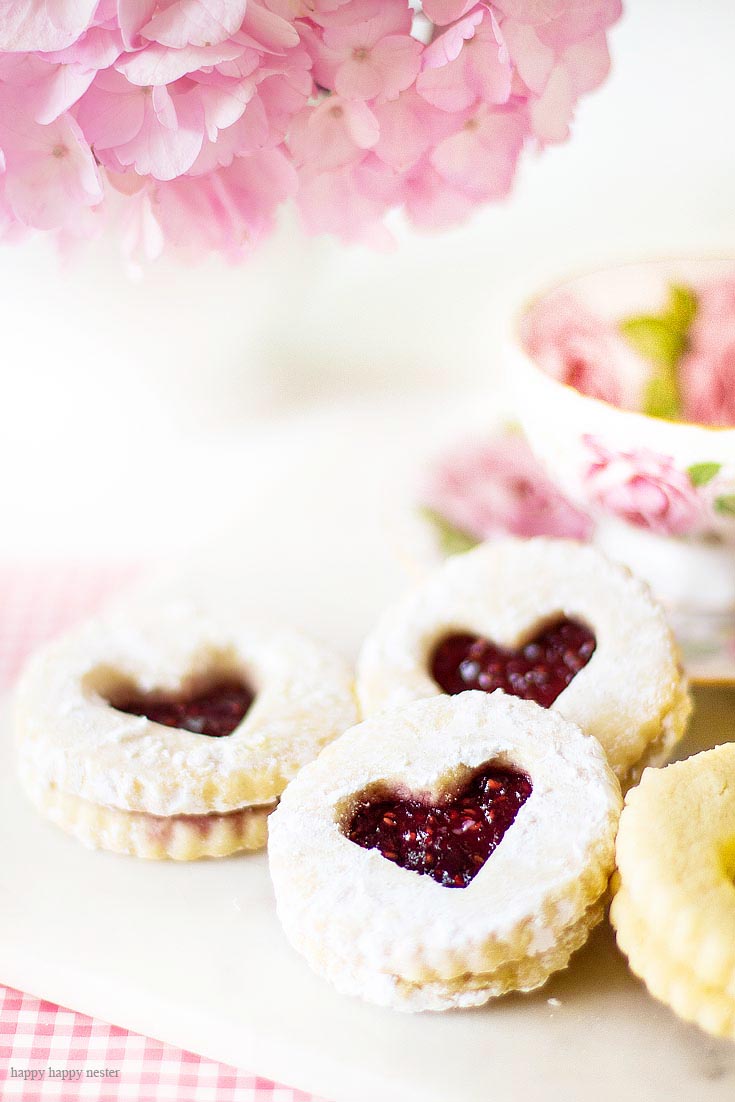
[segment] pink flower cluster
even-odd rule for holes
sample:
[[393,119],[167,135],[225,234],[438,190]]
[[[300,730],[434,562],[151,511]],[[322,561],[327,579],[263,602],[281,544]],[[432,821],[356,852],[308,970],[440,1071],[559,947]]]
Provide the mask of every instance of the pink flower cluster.
[[409,0],[6,0],[0,7],[0,235],[8,237],[29,228],[55,231],[63,238],[91,236],[116,212],[122,217],[130,248],[155,257],[166,243],[240,256],[270,228],[280,203],[295,195],[308,230],[331,232],[346,240],[381,240],[387,210],[402,207],[418,225],[436,227],[461,221],[476,204],[498,199],[508,193],[521,149],[534,138],[541,144],[566,139],[576,100],[604,80],[609,64],[605,32],[620,14],[620,0],[425,0],[421,11]]

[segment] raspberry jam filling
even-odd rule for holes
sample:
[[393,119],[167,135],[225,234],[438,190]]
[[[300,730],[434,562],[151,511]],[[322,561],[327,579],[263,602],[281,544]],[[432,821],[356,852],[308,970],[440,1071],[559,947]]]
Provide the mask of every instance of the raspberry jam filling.
[[596,637],[586,626],[574,620],[563,618],[548,626],[518,649],[505,649],[481,637],[465,633],[451,634],[438,642],[431,658],[430,671],[433,678],[445,693],[453,695],[473,688],[490,692],[500,688],[510,695],[534,701],[546,708],[550,707],[577,674],[590,660],[596,648]]
[[113,706],[119,711],[138,716],[143,716],[157,723],[212,737],[223,737],[232,733],[242,720],[253,702],[255,694],[242,682],[235,678],[223,679],[192,695],[166,698],[160,696],[132,695],[114,701]]
[[494,766],[485,766],[460,790],[436,806],[413,798],[383,797],[361,801],[355,808],[344,833],[350,840],[367,849],[378,849],[383,856],[403,868],[431,877],[444,887],[463,888],[468,886],[500,843],[533,789],[530,778],[521,772]]

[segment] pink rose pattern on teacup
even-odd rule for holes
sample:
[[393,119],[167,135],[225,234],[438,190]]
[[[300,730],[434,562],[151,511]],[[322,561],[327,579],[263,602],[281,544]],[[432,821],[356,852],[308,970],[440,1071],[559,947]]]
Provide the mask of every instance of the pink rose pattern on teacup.
[[685,418],[690,421],[719,426],[735,426],[735,277],[706,284],[698,290],[698,310],[690,335],[690,349],[681,362],[680,372]]
[[592,526],[589,518],[567,500],[550,480],[520,433],[509,430],[493,440],[459,448],[442,460],[429,475],[423,496],[424,505],[459,531],[479,540],[511,534],[521,537],[541,535],[586,539],[590,536]]
[[709,509],[688,474],[677,469],[672,458],[644,448],[626,452],[612,451],[595,437],[588,435],[582,438],[590,457],[583,478],[585,493],[591,503],[637,527],[666,535],[682,535],[700,532],[708,526]]
[[549,375],[587,395],[626,409],[638,409],[641,404],[643,389],[650,374],[650,366],[627,343],[615,326],[594,314],[574,294],[558,292],[541,300],[528,314],[523,325],[523,338],[527,351]]

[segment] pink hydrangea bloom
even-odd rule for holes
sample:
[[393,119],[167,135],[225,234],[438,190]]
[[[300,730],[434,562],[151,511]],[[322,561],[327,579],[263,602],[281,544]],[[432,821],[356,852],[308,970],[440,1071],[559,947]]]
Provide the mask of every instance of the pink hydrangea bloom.
[[583,478],[585,493],[591,503],[635,526],[666,535],[683,535],[701,530],[707,519],[707,508],[694,487],[688,474],[677,469],[672,458],[646,449],[623,452],[612,451],[596,438],[587,435],[583,441],[590,455]]
[[507,431],[493,440],[459,448],[443,460],[429,476],[423,497],[426,505],[460,531],[479,540],[511,534],[521,537],[544,535],[585,540],[591,536],[591,520],[566,499],[549,479],[520,433]]
[[523,338],[527,351],[549,375],[587,395],[627,409],[639,409],[645,385],[651,375],[651,367],[629,344],[614,326],[592,312],[575,296],[567,292],[558,292],[541,300],[529,313],[524,322]]
[[688,420],[720,426],[735,426],[735,277],[714,282],[697,289],[698,311],[690,336],[690,349],[682,361],[680,371],[685,416]]
[[[387,241],[385,214],[399,207],[419,226],[441,227],[465,219],[476,205],[504,197],[511,188],[519,156],[526,145],[565,139],[576,101],[603,79],[608,67],[606,32],[620,14],[620,0],[426,0],[419,17],[408,0],[43,0],[9,0],[0,7],[0,237],[12,239],[22,230],[51,230],[65,240],[95,234],[112,221],[137,253],[153,256],[170,244],[194,250],[217,250],[238,258],[272,226],[280,204],[295,197],[307,228],[349,240]],[[259,185],[263,166],[272,191]]]

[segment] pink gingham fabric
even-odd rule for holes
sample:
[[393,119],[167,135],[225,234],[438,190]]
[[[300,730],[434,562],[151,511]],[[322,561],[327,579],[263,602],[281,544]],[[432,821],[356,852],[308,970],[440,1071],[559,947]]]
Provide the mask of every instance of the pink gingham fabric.
[[[13,989],[0,986],[0,1099],[4,1102],[253,1102],[319,1102],[311,1095],[286,1087],[60,1007]],[[8,689],[32,648],[90,612],[135,573],[127,566],[94,569],[80,564],[28,565],[0,565],[0,688]]]

